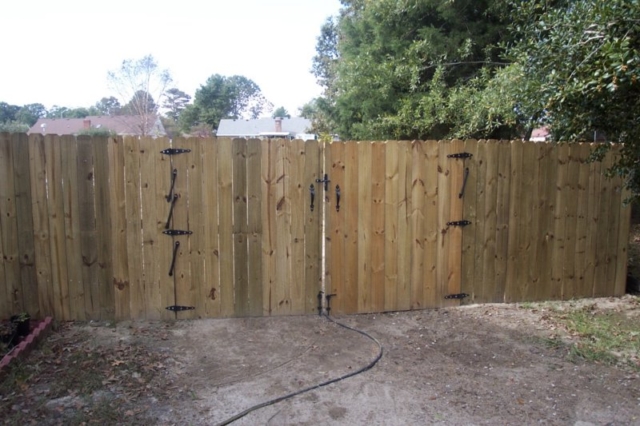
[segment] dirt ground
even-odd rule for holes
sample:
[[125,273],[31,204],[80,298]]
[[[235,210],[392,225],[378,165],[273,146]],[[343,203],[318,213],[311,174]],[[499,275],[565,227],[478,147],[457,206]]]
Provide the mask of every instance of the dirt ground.
[[[116,424],[215,425],[254,405],[352,372],[371,362],[379,352],[375,342],[317,316],[154,322],[91,323],[64,324],[29,356],[29,362],[12,370],[9,377],[0,379],[0,424]],[[356,376],[252,412],[233,425],[377,425],[480,424],[615,425],[640,424],[640,368],[603,365],[570,357],[567,349],[572,339],[547,319],[545,304],[537,305],[480,305],[437,310],[342,317],[335,319],[371,334],[384,346],[384,357],[371,369]],[[611,309],[623,313],[640,324],[640,301],[633,295],[618,299],[599,299],[586,301],[601,310]],[[559,344],[552,337],[561,336],[568,344]]]

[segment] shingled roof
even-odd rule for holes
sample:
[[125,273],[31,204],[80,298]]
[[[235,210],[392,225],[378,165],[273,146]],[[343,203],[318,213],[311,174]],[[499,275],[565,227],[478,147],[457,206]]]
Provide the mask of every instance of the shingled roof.
[[54,134],[58,135],[73,134],[77,134],[83,130],[88,129],[106,129],[120,135],[136,135],[165,136],[166,132],[159,118],[155,116],[149,116],[146,125],[146,131],[142,132],[143,126],[143,121],[141,116],[123,116],[90,116],[83,118],[67,118],[55,119],[41,118],[29,129],[28,134]]
[[269,118],[251,119],[247,120],[243,119],[222,119],[219,124],[216,135],[219,137],[240,137],[244,138],[263,137],[283,137],[301,139],[313,139],[314,135],[308,133],[312,121],[299,117],[293,118]]

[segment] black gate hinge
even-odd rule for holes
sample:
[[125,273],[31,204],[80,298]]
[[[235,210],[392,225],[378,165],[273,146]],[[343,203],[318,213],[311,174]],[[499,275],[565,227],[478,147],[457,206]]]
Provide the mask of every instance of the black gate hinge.
[[192,233],[192,231],[184,230],[166,230],[162,232],[164,233],[163,234],[171,236],[187,235],[191,235]]
[[191,152],[191,150],[189,149],[173,148],[170,148],[160,151],[161,154],[172,155]]
[[446,299],[463,299],[469,296],[469,294],[465,293],[461,293],[457,294],[451,294],[444,297]]
[[464,159],[471,158],[472,156],[472,154],[467,152],[462,152],[460,153],[456,153],[447,155],[447,158]]
[[191,306],[183,306],[174,305],[166,307],[167,310],[175,312],[190,310],[195,310],[195,307]]
[[471,222],[467,220],[463,220],[459,221],[455,221],[447,222],[447,226],[458,226],[463,227],[471,224],[473,222]]

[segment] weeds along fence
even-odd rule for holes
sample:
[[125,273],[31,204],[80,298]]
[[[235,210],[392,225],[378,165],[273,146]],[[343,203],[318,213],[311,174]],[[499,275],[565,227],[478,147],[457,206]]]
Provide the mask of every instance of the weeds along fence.
[[549,144],[491,141],[406,141],[330,143],[276,140],[111,138],[13,134],[1,133],[0,138],[0,318],[25,310],[35,317],[51,315],[63,320],[148,318],[152,319],[309,314],[317,312],[320,290],[332,295],[332,313],[376,312],[450,306],[462,303],[507,302],[622,295],[625,287],[630,208],[623,206],[622,181],[603,176],[617,154],[615,148],[602,163],[588,163],[591,144]]

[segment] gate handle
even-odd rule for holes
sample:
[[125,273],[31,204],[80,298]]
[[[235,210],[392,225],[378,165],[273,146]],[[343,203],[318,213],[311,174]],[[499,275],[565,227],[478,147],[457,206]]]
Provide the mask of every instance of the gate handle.
[[339,212],[340,210],[340,205],[341,191],[339,185],[336,185],[335,192],[336,190],[336,211]]
[[309,189],[310,191],[310,199],[311,197],[310,209],[313,213],[314,209],[315,192],[315,188],[313,184],[311,184]]
[[178,194],[173,194],[173,200],[172,198],[169,214],[165,225],[165,229],[169,229],[173,213],[173,210],[176,202],[178,198]]

